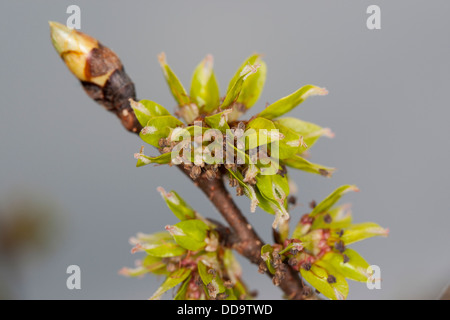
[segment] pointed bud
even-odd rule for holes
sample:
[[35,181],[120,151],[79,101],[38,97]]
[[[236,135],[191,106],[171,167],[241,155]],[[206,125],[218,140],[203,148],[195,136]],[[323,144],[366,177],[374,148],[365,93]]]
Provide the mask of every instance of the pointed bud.
[[94,83],[101,87],[104,86],[109,77],[114,70],[122,68],[119,58],[109,49],[103,46],[95,39],[74,29],[71,29],[57,22],[49,22],[50,26],[52,42],[56,50],[64,61],[71,72],[81,81],[86,81]]
[[121,120],[124,127],[128,130],[136,133],[140,131],[141,127],[129,103],[129,99],[136,99],[135,88],[133,83],[126,73],[120,60],[114,52],[100,43],[92,37],[83,33],[56,22],[49,22],[52,42],[56,50],[66,64],[69,69],[81,82],[87,94],[94,100],[104,106],[107,110],[115,112]]

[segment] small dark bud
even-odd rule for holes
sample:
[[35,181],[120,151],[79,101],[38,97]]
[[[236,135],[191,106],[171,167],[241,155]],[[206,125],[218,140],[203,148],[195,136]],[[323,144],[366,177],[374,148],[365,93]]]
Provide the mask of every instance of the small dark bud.
[[217,295],[217,300],[225,300],[227,299],[229,295],[225,293],[221,293]]
[[339,241],[335,243],[334,248],[337,250],[342,253],[346,250],[346,248],[343,242],[341,241]]
[[267,267],[265,262],[261,262],[259,265],[258,272],[262,274],[263,274],[267,271]]
[[279,286],[281,284],[281,280],[278,276],[274,276],[272,279],[272,281],[275,286]]
[[200,176],[202,171],[201,168],[202,167],[197,166],[193,166],[190,173],[190,177],[194,180],[195,180]]
[[215,179],[216,177],[216,172],[211,169],[208,169],[206,172],[206,176],[209,181],[211,181]]
[[295,206],[297,202],[297,198],[296,197],[291,195],[292,196],[287,197],[289,198],[287,199],[289,204]]
[[304,262],[301,267],[305,270],[308,271],[310,271],[312,266],[310,262]]
[[230,187],[231,187],[235,188],[238,184],[238,183],[237,179],[231,178],[230,177],[229,183]]
[[212,268],[208,270],[208,273],[214,276],[215,276],[217,272],[216,271],[216,270]]
[[344,264],[350,261],[350,258],[346,255],[344,253],[343,258],[343,262]]
[[317,206],[317,204],[315,200],[312,200],[309,204],[310,208],[313,209]]
[[304,288],[303,286],[302,292],[303,296],[308,297],[312,294],[312,289],[310,287],[306,286]]
[[326,214],[323,219],[326,224],[330,224],[332,221],[333,220],[331,216],[329,215],[331,214]]
[[164,147],[168,146],[168,143],[166,138],[160,138],[158,142],[158,144],[160,148],[164,148]]
[[203,285],[203,281],[202,280],[198,275],[195,280],[195,284],[198,286],[199,286]]
[[331,275],[329,275],[327,279],[327,282],[330,284],[336,283],[337,280],[336,280],[335,276]]

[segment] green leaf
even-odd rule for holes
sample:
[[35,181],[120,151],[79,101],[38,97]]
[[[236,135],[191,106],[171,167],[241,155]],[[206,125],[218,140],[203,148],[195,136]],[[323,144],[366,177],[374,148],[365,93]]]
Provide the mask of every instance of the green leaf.
[[226,293],[227,297],[225,300],[238,300],[238,298],[236,297],[234,292],[233,289],[226,289]]
[[237,281],[235,284],[234,288],[233,286],[233,291],[236,297],[238,297],[240,300],[242,296],[244,299],[248,299],[248,294],[246,286],[244,285],[242,281]]
[[185,253],[186,251],[185,249],[177,245],[170,234],[166,232],[159,232],[152,234],[147,234],[139,233],[136,238],[131,238],[130,243],[137,245],[132,249],[132,253],[140,251],[144,251],[148,254],[155,257],[170,257],[179,256]]
[[159,187],[158,190],[161,194],[170,210],[174,213],[177,218],[181,220],[195,219],[196,215],[195,212],[189,204],[188,204],[173,190],[168,193],[161,187]]
[[147,156],[142,153],[136,153],[135,156],[137,159],[136,167],[141,167],[152,163],[157,164],[167,164],[171,162],[171,154],[170,152],[155,157],[151,157]]
[[260,58],[260,54],[254,54],[249,57],[241,64],[239,68],[236,72],[228,85],[227,91],[229,91],[234,83],[239,79],[242,72],[242,71],[246,66],[255,64]]
[[252,74],[256,73],[258,69],[258,65],[246,65],[242,70],[239,75],[238,79],[233,78],[231,81],[224,100],[221,106],[222,109],[225,109],[231,106],[235,102],[236,102],[240,94],[244,84],[244,81]]
[[211,55],[208,55],[196,68],[192,77],[190,95],[192,99],[194,99],[197,104],[202,112],[208,113],[214,110],[219,107],[220,99],[219,89],[216,78],[214,74],[213,67],[213,59]]
[[[369,269],[370,265],[366,262],[364,258],[359,255],[355,250],[350,249],[346,249],[343,253],[331,252],[324,255],[323,260],[324,261],[332,266],[345,277],[352,280],[362,282],[366,282],[370,275]],[[348,258],[348,262],[344,262],[344,255]]]
[[177,244],[188,250],[195,251],[201,250],[206,246],[205,239],[207,235],[209,228],[204,222],[200,220],[193,219],[191,220],[185,220],[180,222],[173,226],[166,226],[166,230],[170,232],[174,238]]
[[276,122],[274,122],[275,125],[284,138],[278,142],[279,152],[279,159],[285,159],[294,157],[302,149],[304,144],[303,137],[299,134],[293,130]]
[[361,241],[368,238],[376,236],[387,236],[389,231],[388,229],[385,229],[375,223],[369,222],[364,223],[355,224],[344,230],[344,234],[341,238],[345,245],[349,245],[356,242]]
[[[311,227],[312,230],[317,229],[342,229],[346,228],[350,226],[352,222],[352,216],[348,205],[344,205],[329,209],[325,212],[317,214]],[[327,223],[325,217],[331,218],[331,222]]]
[[271,262],[273,257],[272,256],[273,251],[274,251],[272,246],[268,244],[267,244],[261,247],[261,256],[262,258],[265,262],[268,269],[271,274],[275,274],[276,271]]
[[165,258],[169,257],[173,257],[182,255],[186,253],[186,249],[180,246],[171,239],[157,244],[147,245],[144,248],[147,254],[157,257]]
[[[272,121],[259,117],[257,117],[248,123],[245,134],[246,136],[246,149],[253,148],[276,141],[283,139],[283,135],[281,135],[277,129]],[[262,139],[263,135],[266,138]],[[252,128],[255,131],[251,131]]]
[[191,103],[190,98],[187,93],[183,86],[175,74],[169,66],[166,61],[166,57],[164,53],[161,53],[158,57],[162,70],[170,89],[173,96],[179,105],[183,106]]
[[186,294],[189,284],[189,283],[191,280],[192,276],[189,276],[183,283],[178,290],[176,295],[174,298],[174,300],[186,300]]
[[230,249],[225,249],[223,257],[223,262],[226,272],[226,273],[233,284],[236,283],[241,276],[242,274],[242,269],[239,263]]
[[159,275],[167,274],[166,264],[162,260],[162,258],[150,256],[146,256],[142,261],[141,265],[135,268],[124,268],[118,272],[122,275],[130,277],[136,277],[144,275],[148,273],[153,273]]
[[289,194],[289,186],[287,176],[282,177],[281,175],[277,174],[273,175],[263,175],[257,176],[257,186],[262,195],[266,197],[267,199],[271,199],[276,201],[280,201],[280,199],[283,203]]
[[326,177],[331,177],[332,174],[335,170],[335,168],[326,167],[318,164],[312,163],[308,161],[302,157],[298,155],[296,155],[292,157],[287,159],[283,159],[283,163],[290,167],[311,173],[319,174]]
[[343,195],[351,191],[359,192],[358,191],[360,190],[354,185],[344,185],[339,187],[335,190],[322,201],[318,204],[316,206],[309,215],[314,218],[317,214],[325,212],[326,212],[333,207],[332,206],[338,202]]
[[141,130],[140,135],[141,139],[147,143],[156,147],[159,148],[159,140],[162,138],[167,138],[169,135],[172,129],[183,125],[183,123],[174,117],[169,115],[170,116],[163,116],[151,118],[145,127]]
[[[300,144],[297,153],[300,154],[309,149],[314,145],[321,136],[326,136],[330,138],[334,137],[334,135],[329,128],[323,128],[313,123],[308,122],[295,118],[289,117],[285,117],[274,121],[275,125],[281,130],[287,128],[293,131],[303,138],[304,145]],[[292,141],[286,138],[285,141]],[[282,131],[283,135],[285,133]]]
[[246,195],[251,201],[251,207],[249,211],[254,212],[259,202],[253,186],[250,185],[243,181],[245,179],[244,178],[240,172],[238,171],[235,172],[230,169],[227,169],[230,175],[237,180],[240,185],[244,188],[244,191]]
[[163,274],[167,273],[166,266],[166,265],[162,260],[162,258],[148,255],[142,260],[142,267],[149,272],[156,274]]
[[286,200],[289,194],[289,187],[287,179],[287,176],[283,177],[277,173],[273,175],[258,175],[256,178],[257,181],[256,186],[260,193],[262,197],[270,202],[271,211],[275,211],[276,217],[272,227],[275,228],[277,227],[280,220],[285,220],[289,219],[289,214],[286,209]]
[[[317,261],[319,262],[314,263],[309,271],[302,268],[300,271],[303,278],[305,280],[316,289],[325,296],[331,299],[336,300],[342,300],[346,299],[349,291],[348,284],[344,276],[335,271],[333,267],[321,261]],[[335,276],[336,282],[330,284],[327,280],[330,275]]]
[[211,269],[207,266],[201,261],[199,261],[197,265],[198,266],[198,270],[200,277],[205,285],[206,286],[211,283],[212,283],[218,287],[218,293],[224,293],[226,289],[224,285],[223,280],[218,276],[218,272],[216,269],[216,274],[214,275],[213,273],[207,272]]
[[156,300],[160,298],[164,293],[171,289],[175,287],[186,279],[188,278],[191,273],[191,269],[182,268],[175,271],[168,276],[164,282],[160,287],[153,295],[150,299],[151,300]]
[[214,115],[205,117],[205,121],[207,125],[214,129],[217,129],[224,133],[227,129],[231,129],[230,128],[227,122],[227,114],[229,114],[231,110],[225,110],[222,112],[218,113]]
[[198,267],[198,272],[204,284],[207,285],[214,279],[214,275],[208,272],[208,267],[201,261],[199,261],[197,265]]
[[135,100],[130,99],[130,104],[133,109],[137,119],[142,127],[146,126],[148,122],[151,118],[160,116],[171,115],[164,107],[160,105],[155,102],[147,100],[142,100],[138,102],[134,101]]
[[283,98],[265,108],[258,116],[263,117],[269,119],[273,119],[278,117],[290,111],[309,97],[316,95],[325,95],[328,93],[326,89],[317,87],[313,85],[306,85],[290,95]]
[[242,103],[247,109],[251,108],[258,100],[263,90],[266,78],[267,68],[265,62],[261,60],[261,55],[256,54],[251,56],[242,64],[235,76],[236,78],[244,68],[247,65],[255,65],[255,64],[260,66],[257,72],[248,76],[248,77],[243,85],[241,92],[237,100],[238,103]]

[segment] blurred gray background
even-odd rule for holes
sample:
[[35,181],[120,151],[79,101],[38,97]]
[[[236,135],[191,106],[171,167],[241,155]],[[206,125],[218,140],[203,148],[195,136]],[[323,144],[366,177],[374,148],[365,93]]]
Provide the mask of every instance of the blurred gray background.
[[[123,278],[116,273],[124,266],[133,266],[136,256],[131,255],[128,238],[138,232],[155,232],[176,221],[155,189],[159,186],[176,190],[204,215],[219,219],[219,215],[192,183],[176,170],[165,166],[136,168],[133,156],[143,142],[124,130],[117,119],[88,98],[53,49],[49,37],[48,19],[66,23],[68,4],[81,6],[82,29],[116,51],[136,85],[139,98],[152,99],[173,110],[175,105],[166,87],[156,56],[165,50],[170,65],[188,88],[193,67],[208,53],[214,54],[216,74],[223,92],[238,66],[252,52],[263,52],[268,66],[268,77],[264,93],[250,114],[261,111],[266,102],[273,102],[309,82],[330,90],[329,96],[312,98],[295,110],[292,115],[330,128],[337,134],[333,140],[323,138],[312,150],[312,161],[339,168],[332,179],[290,170],[299,187],[299,206],[291,213],[295,220],[307,211],[307,203],[313,199],[320,200],[339,185],[350,183],[360,186],[361,193],[347,195],[344,200],[353,203],[355,222],[374,221],[390,229],[390,237],[369,239],[355,246],[369,262],[382,267],[382,290],[368,290],[364,284],[351,283],[349,299],[434,299],[450,280],[449,231],[450,152],[448,140],[450,136],[448,91],[450,84],[450,1],[427,1],[349,1],[219,1],[105,1],[0,1],[0,205],[7,202],[11,190],[43,194],[59,205],[51,250],[45,253],[34,252],[18,257],[12,272],[5,266],[0,277],[12,286],[12,297],[30,299],[142,299],[150,297],[162,279],[151,276],[140,279]],[[241,258],[249,287],[259,290],[259,298],[280,299],[281,292]],[[273,217],[259,210],[250,215],[248,199],[239,197],[238,202],[265,241],[271,241],[269,228]],[[69,291],[66,287],[66,267],[72,264],[80,265],[82,273],[82,290]],[[381,6],[382,30],[371,31],[366,28],[366,8],[373,3]]]

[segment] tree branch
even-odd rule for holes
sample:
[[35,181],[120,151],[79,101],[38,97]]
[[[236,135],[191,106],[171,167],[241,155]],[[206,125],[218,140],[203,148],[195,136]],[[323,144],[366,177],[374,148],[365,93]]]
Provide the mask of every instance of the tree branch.
[[[227,241],[233,249],[246,258],[252,263],[259,266],[263,261],[261,257],[261,247],[265,244],[242,213],[235,203],[230,194],[226,189],[223,180],[222,173],[212,180],[208,180],[204,172],[194,181],[189,175],[190,171],[185,169],[181,166],[177,166],[195,185],[201,189],[217,209],[227,222],[233,231],[233,235],[228,237]],[[293,268],[286,264],[286,272],[283,280],[280,281],[279,287],[285,294],[288,299],[299,300],[315,298],[315,296],[310,294],[309,290],[304,290],[304,286],[297,272]],[[120,119],[125,128],[131,132],[138,134],[142,129],[135,117],[134,112],[127,108],[121,108],[122,112],[115,112]],[[272,273],[266,272],[269,277],[273,278]],[[130,123],[134,125],[125,125]]]

